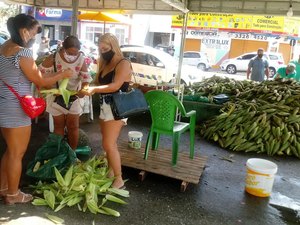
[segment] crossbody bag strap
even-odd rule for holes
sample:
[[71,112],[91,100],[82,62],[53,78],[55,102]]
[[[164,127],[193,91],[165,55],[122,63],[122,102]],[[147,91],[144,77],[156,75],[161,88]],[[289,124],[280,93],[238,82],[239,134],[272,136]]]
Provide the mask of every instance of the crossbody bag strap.
[[113,72],[112,81],[114,81],[115,74],[115,70],[119,63],[124,60],[128,61],[130,64],[132,70],[131,60],[130,62],[130,60],[126,58],[123,58],[120,60],[119,61],[115,66]]
[[1,79],[2,81],[8,88],[17,98],[19,100],[21,100],[21,96],[15,91],[13,87],[8,84]]
[[[57,70],[56,61],[56,56],[57,52],[54,52],[53,57],[53,63],[54,71],[56,74]],[[58,82],[56,82],[56,83],[56,87],[58,90],[59,86]]]

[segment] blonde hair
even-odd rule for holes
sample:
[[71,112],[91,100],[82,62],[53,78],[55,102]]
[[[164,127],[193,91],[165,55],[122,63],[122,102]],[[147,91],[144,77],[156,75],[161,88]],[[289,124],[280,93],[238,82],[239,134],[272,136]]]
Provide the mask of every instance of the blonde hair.
[[[123,53],[122,53],[119,45],[118,40],[115,35],[114,35],[110,33],[105,33],[105,34],[101,36],[99,40],[99,44],[102,43],[104,43],[111,46],[113,52],[114,50],[115,54],[116,55],[122,57],[123,57]],[[103,68],[104,67],[106,62],[101,56],[101,53],[100,56],[98,66],[98,72],[96,75],[94,82],[95,84],[99,84],[98,80],[100,72]]]

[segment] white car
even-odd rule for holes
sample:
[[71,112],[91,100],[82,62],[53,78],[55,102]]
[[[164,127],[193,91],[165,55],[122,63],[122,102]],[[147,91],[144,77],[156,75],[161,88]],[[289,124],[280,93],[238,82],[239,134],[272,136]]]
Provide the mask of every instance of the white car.
[[[133,47],[124,47],[120,49],[123,53],[124,57],[128,58],[132,63],[133,69],[135,76],[136,82],[141,85],[148,86],[155,86],[159,83],[165,82],[170,83],[174,82],[177,73],[178,67],[178,61],[170,55],[162,51],[146,46],[137,46]],[[197,68],[185,65],[182,65],[181,74],[181,83],[187,84],[191,84],[195,82],[199,82],[202,80],[201,73]]]
[[[248,65],[251,59],[257,56],[257,52],[252,52],[250,53],[246,53],[242,55],[235,58],[224,60],[220,66],[221,70],[225,70],[230,74],[234,74],[238,71],[247,71],[248,67]],[[276,73],[277,69],[283,66],[284,62],[283,57],[281,53],[265,52],[263,57],[268,61],[269,65],[270,76],[273,77]]]
[[211,66],[208,59],[207,54],[204,52],[191,51],[187,51],[183,53],[183,64],[189,65],[191,66],[195,66],[199,69],[203,71],[205,71],[212,67]]
[[0,31],[0,45],[1,45],[10,38],[10,37],[8,33],[4,31]]

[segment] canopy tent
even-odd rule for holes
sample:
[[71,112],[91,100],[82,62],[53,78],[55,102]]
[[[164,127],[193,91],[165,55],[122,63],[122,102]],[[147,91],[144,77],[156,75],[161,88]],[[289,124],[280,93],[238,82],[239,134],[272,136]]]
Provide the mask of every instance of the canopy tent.
[[88,13],[83,13],[78,15],[77,18],[80,20],[91,20],[95,21],[112,22],[120,22],[120,20],[115,19],[109,16],[104,13],[100,12],[86,12]]
[[[180,73],[181,69],[184,45],[185,33],[187,22],[187,13],[198,12],[232,13],[258,14],[271,15],[287,15],[288,10],[292,7],[294,16],[300,16],[300,0],[222,0],[79,0],[5,0],[6,2],[31,5],[40,7],[57,8],[72,8],[74,12],[78,12],[78,9],[83,10],[94,10],[103,12],[106,11],[115,11],[120,13],[129,14],[137,13],[166,15],[167,14],[173,15],[180,14],[184,14],[184,20],[179,60],[179,65],[177,77],[177,81],[180,82]],[[72,33],[76,35],[77,21],[77,15],[74,13],[72,17]]]
[[120,23],[124,23],[131,24],[130,19],[120,14],[103,12],[94,12],[88,11],[90,12],[82,12],[76,17],[80,20],[96,21],[100,21],[103,22],[104,26],[104,32],[105,34],[105,30],[106,22]]
[[79,0],[81,1],[75,0],[5,0],[6,2],[22,4],[33,5],[40,7],[57,8],[72,8],[77,2],[80,10],[102,11],[114,11],[127,14],[139,13],[158,14],[175,14],[184,13],[188,10],[191,12],[205,12],[228,13],[262,14],[275,15],[286,15],[286,14],[291,4],[292,6],[294,16],[300,16],[300,0],[223,0]]

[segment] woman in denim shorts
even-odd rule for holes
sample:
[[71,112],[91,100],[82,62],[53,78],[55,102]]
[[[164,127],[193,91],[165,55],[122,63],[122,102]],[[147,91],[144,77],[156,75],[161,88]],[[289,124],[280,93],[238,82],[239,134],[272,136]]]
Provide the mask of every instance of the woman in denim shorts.
[[99,93],[100,97],[100,125],[102,137],[102,145],[107,157],[110,171],[108,176],[115,177],[112,187],[117,188],[124,188],[124,182],[122,178],[121,167],[121,158],[118,149],[117,142],[121,129],[126,123],[127,119],[115,120],[110,106],[111,100],[111,94],[120,90],[123,91],[127,91],[131,78],[132,70],[130,62],[124,58],[119,46],[117,38],[113,35],[109,33],[105,33],[99,40],[99,51],[100,55],[99,66],[99,71],[95,79],[96,86],[90,87],[86,89],[86,94],[90,94]]

